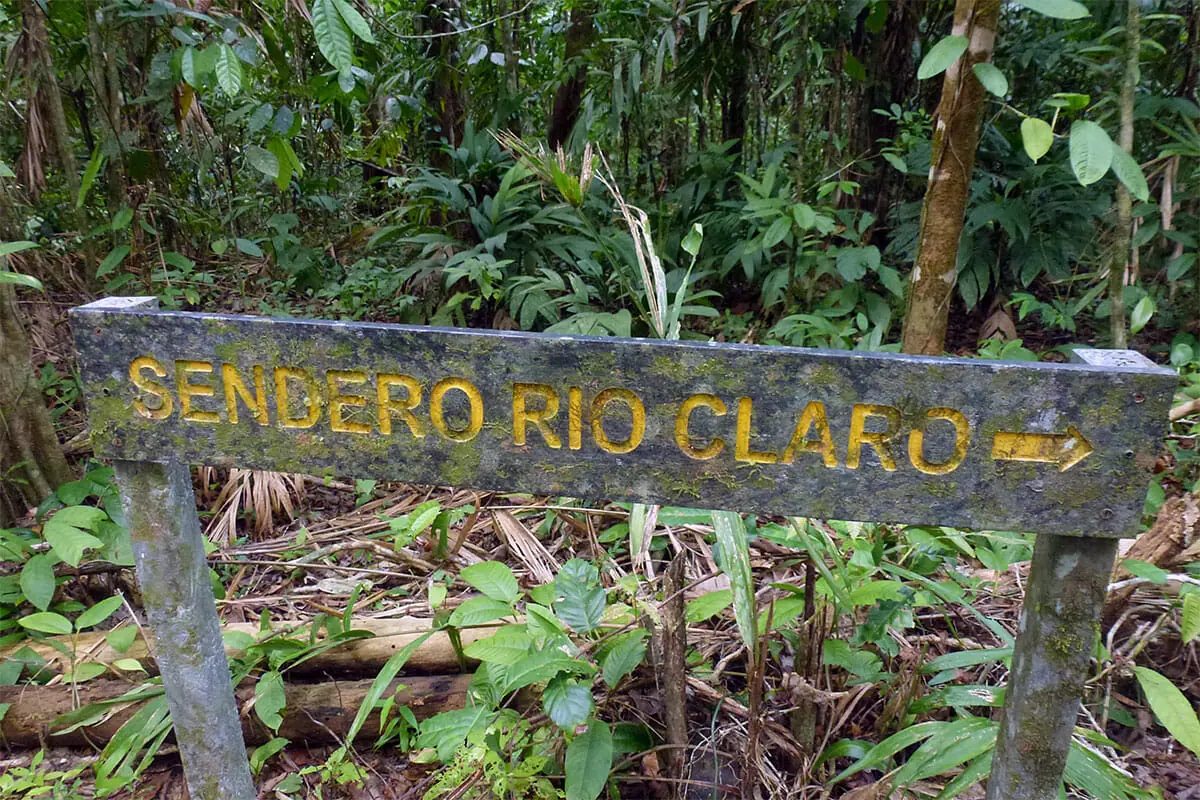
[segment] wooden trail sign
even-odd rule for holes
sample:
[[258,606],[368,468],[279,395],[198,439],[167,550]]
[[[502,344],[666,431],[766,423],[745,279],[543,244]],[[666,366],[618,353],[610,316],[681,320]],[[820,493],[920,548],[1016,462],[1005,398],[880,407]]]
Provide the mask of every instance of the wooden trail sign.
[[1118,537],[1135,535],[1177,376],[1129,351],[1075,350],[1076,365],[1012,363],[784,348],[595,338],[162,312],[153,298],[112,298],[77,308],[71,314],[95,453],[115,460],[146,607],[192,797],[250,799],[254,795],[210,587],[186,464],[220,465],[805,516],[1039,532],[988,789],[988,800],[1056,799]]
[[769,347],[560,336],[133,310],[118,311],[92,305],[74,312],[94,448],[103,457],[386,478],[420,483],[820,517],[1094,536],[1132,535],[1136,530],[1175,375],[1158,367],[1031,364]]

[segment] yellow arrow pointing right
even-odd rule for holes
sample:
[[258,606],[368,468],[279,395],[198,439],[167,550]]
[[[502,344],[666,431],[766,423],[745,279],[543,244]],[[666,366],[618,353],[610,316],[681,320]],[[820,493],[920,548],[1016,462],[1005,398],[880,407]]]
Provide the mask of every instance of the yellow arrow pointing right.
[[1052,463],[1059,464],[1059,471],[1064,472],[1080,462],[1094,451],[1093,445],[1074,426],[1070,426],[1065,434],[1052,434],[1032,432],[999,432],[994,435],[992,454],[993,460],[1003,460]]

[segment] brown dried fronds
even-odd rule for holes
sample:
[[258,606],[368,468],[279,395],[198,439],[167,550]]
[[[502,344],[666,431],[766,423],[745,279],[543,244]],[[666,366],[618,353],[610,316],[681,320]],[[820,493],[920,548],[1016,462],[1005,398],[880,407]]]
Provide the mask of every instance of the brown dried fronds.
[[214,503],[215,515],[206,532],[213,543],[230,544],[235,539],[238,518],[242,513],[254,512],[254,536],[259,539],[266,539],[274,528],[276,514],[284,514],[289,520],[294,517],[293,497],[297,500],[303,495],[305,478],[301,475],[279,472],[241,469],[230,469],[228,477]]

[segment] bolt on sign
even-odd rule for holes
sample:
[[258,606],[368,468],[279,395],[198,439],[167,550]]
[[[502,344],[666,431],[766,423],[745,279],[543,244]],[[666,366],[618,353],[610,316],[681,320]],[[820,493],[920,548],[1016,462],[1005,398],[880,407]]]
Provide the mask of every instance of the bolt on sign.
[[615,339],[197,314],[88,306],[74,315],[95,452],[103,457],[374,477],[421,483],[818,517],[1109,537],[1135,534],[1175,381],[1174,374],[1143,362],[1105,365],[1017,363],[740,345]]

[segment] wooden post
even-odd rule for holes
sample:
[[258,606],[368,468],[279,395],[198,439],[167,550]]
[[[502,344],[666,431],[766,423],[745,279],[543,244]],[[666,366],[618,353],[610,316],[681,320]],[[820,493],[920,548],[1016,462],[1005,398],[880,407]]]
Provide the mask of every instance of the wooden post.
[[1116,539],[1090,539],[1052,535],[1037,536],[992,770],[986,800],[1053,800],[1057,799],[1098,629],[1101,612],[1117,549]]
[[137,574],[147,615],[155,637],[156,653],[191,797],[197,800],[252,800],[256,797],[242,735],[228,663],[225,656],[188,467],[179,464],[116,461],[115,470],[123,508],[131,531]]

